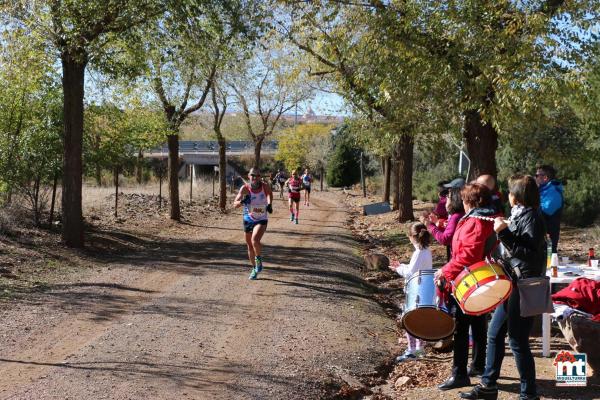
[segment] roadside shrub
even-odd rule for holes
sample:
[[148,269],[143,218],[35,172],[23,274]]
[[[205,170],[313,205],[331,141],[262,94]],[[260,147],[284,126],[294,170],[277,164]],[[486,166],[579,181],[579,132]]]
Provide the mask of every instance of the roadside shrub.
[[570,225],[579,226],[587,226],[593,224],[600,214],[600,202],[597,200],[600,199],[600,183],[595,177],[585,174],[573,180],[569,180],[564,189],[565,205],[563,212],[562,222]]
[[455,171],[455,160],[449,160],[426,169],[418,169],[413,172],[413,198],[425,201],[438,202],[438,192],[437,185],[440,180],[451,180],[457,177],[458,175]]
[[360,181],[360,159],[361,149],[354,144],[348,128],[344,126],[338,130],[334,139],[334,148],[328,163],[326,176],[327,182],[330,186],[337,187],[341,187],[350,186]]
[[0,208],[0,235],[9,235],[19,228],[28,227],[32,227],[32,216],[30,212],[23,207],[20,206],[18,202],[15,202]]

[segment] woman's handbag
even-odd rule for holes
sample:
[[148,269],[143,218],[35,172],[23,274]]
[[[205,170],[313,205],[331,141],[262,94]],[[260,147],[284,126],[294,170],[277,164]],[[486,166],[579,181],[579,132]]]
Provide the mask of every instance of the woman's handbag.
[[521,279],[517,279],[517,286],[519,291],[520,301],[520,313],[521,317],[528,317],[538,315],[545,313],[550,313],[554,311],[551,296],[550,278],[546,276]]

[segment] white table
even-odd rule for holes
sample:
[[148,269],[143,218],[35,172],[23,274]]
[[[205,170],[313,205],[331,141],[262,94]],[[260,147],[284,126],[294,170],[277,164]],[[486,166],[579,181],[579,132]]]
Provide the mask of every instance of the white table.
[[[591,279],[600,280],[600,270],[590,268],[586,265],[578,264],[568,264],[567,266],[558,266],[558,277],[551,277],[551,270],[548,269],[547,273],[550,278],[551,287],[554,284],[562,284],[560,283],[568,284],[580,277],[583,277]],[[544,313],[542,316],[542,353],[543,357],[550,357],[550,342],[551,320],[550,314]],[[573,273],[577,275],[571,275],[570,273]]]

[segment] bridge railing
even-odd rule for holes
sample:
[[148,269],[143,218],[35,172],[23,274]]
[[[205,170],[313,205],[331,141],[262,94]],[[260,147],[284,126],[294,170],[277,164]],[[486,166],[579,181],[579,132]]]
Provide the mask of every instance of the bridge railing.
[[[219,143],[216,141],[179,141],[179,154],[196,154],[217,153],[219,150]],[[254,152],[254,144],[249,141],[228,141],[226,145],[226,150],[228,154],[236,153],[241,154]],[[265,141],[262,145],[261,151],[265,153],[272,153],[278,150],[278,141]],[[167,144],[163,144],[163,145],[145,152],[147,155],[168,153],[168,148]]]

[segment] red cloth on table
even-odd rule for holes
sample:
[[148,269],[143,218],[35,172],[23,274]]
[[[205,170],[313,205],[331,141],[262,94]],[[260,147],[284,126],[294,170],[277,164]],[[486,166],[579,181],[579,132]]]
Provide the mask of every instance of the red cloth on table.
[[571,307],[594,315],[595,316],[591,319],[597,322],[600,322],[600,281],[596,281],[588,278],[579,278],[571,282],[567,287],[552,295],[552,301],[556,303],[565,304]]

